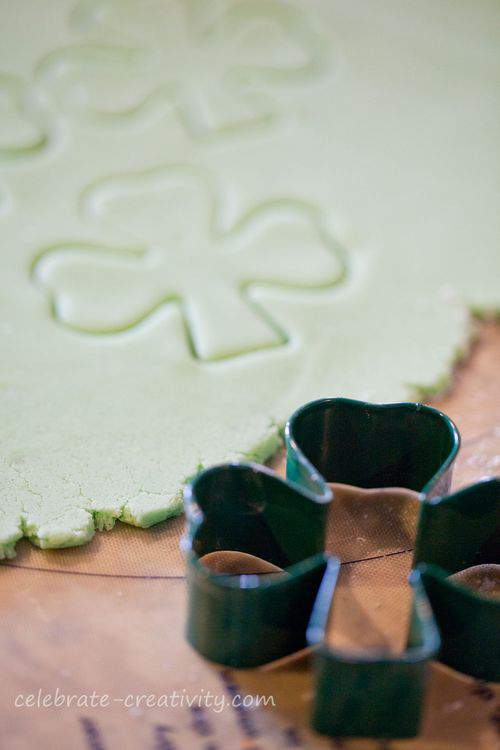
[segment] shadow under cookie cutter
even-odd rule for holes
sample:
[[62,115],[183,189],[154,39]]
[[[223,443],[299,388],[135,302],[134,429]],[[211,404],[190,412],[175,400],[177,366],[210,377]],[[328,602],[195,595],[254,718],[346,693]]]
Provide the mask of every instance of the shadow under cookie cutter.
[[[325,641],[329,616],[335,609],[335,593],[340,567],[340,559],[324,554],[327,513],[336,501],[329,483],[367,488],[402,487],[417,494],[420,506],[449,491],[452,467],[459,445],[459,434],[450,419],[433,408],[418,404],[375,405],[339,398],[311,402],[294,413],[287,426],[287,481],[268,469],[251,464],[226,464],[203,471],[186,489],[187,537],[189,597],[188,640],[202,655],[216,662],[235,667],[254,667],[302,649],[305,645],[314,645],[317,679],[312,724],[317,730],[330,735],[413,736],[418,732],[427,662],[437,653],[441,641],[427,597],[423,571],[413,578],[413,599],[406,647],[396,655],[377,648],[359,653],[333,647]],[[244,557],[243,570],[237,568],[238,554]]]

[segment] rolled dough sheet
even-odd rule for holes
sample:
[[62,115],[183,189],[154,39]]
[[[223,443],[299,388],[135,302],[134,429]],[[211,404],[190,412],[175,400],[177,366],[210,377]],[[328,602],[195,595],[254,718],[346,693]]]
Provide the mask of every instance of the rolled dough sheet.
[[0,554],[13,555],[16,541],[24,535],[43,548],[81,544],[119,519],[144,527],[181,512],[181,486],[200,467],[231,458],[266,459],[280,443],[279,428],[296,406],[317,396],[342,395],[381,401],[404,399],[444,385],[454,359],[465,350],[470,336],[469,311],[499,310],[500,10],[496,2],[449,0],[419,2],[313,0],[305,4],[274,0],[196,2],[112,0],[0,2],[0,338]]

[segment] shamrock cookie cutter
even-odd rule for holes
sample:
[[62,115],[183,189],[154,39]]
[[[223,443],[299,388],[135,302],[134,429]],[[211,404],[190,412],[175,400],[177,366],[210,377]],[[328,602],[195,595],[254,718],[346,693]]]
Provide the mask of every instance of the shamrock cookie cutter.
[[210,660],[234,667],[253,667],[279,658],[309,645],[315,646],[316,690],[312,721],[314,729],[329,735],[413,736],[418,732],[427,663],[439,651],[439,633],[429,604],[423,578],[414,577],[407,641],[397,654],[379,646],[358,649],[332,644],[328,637],[330,616],[341,608],[335,595],[339,589],[340,558],[324,554],[328,515],[344,491],[355,487],[368,508],[374,501],[373,492],[382,494],[382,507],[400,502],[402,492],[419,512],[424,502],[448,493],[453,465],[459,446],[459,433],[449,418],[431,407],[410,403],[378,405],[342,398],[330,398],[309,403],[295,412],[286,426],[287,480],[282,479],[269,469],[252,464],[235,463],[216,466],[201,472],[186,489],[185,500],[188,528],[186,543],[189,591],[188,640],[197,651]]
[[482,680],[500,681],[500,478],[488,478],[448,496],[425,502],[422,507],[414,558],[415,569],[412,574],[412,585],[423,585],[441,633],[440,660],[451,667]]

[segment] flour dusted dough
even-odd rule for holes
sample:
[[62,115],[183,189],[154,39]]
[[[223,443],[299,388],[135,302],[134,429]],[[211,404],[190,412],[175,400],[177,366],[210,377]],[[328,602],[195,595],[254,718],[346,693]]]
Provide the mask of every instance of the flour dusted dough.
[[470,337],[469,311],[499,310],[499,155],[500,10],[495,2],[454,0],[411,2],[243,0],[213,2],[162,0],[28,0],[0,5],[0,342],[0,540],[2,555],[13,555],[15,542],[24,534],[43,547],[74,545],[90,540],[95,528],[110,528],[117,518],[144,527],[180,512],[182,484],[201,467],[230,458],[266,459],[278,446],[280,425],[297,405],[317,396],[342,395],[382,401],[403,399],[441,385]]

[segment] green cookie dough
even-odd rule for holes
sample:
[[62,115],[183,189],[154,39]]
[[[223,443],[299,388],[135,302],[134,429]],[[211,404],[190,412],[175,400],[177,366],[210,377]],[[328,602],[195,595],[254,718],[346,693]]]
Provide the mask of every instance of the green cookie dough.
[[11,556],[22,535],[44,548],[82,544],[118,519],[144,527],[181,512],[182,485],[201,467],[232,458],[266,460],[280,444],[280,428],[294,408],[313,397],[342,395],[378,401],[394,401],[433,391],[445,383],[455,359],[466,351],[471,332],[470,312],[497,312],[500,298],[500,138],[500,6],[487,0],[424,2],[321,0],[293,4],[284,0],[149,0],[29,0],[0,4],[0,416],[0,556]]

